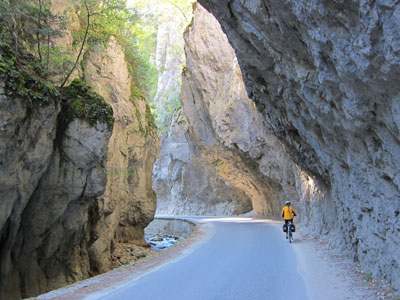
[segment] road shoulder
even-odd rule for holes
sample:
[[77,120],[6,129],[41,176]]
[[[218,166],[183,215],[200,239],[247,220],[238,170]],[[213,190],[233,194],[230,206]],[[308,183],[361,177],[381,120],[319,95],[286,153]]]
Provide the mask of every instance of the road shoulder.
[[295,251],[298,262],[298,270],[306,282],[309,294],[312,300],[316,299],[333,300],[358,299],[388,299],[399,299],[393,294],[393,290],[389,285],[382,282],[374,281],[369,275],[362,272],[359,264],[347,257],[334,255],[327,245],[327,241],[322,241],[318,239],[314,239],[302,232],[296,232],[295,240],[292,245]]
[[192,235],[181,243],[162,252],[156,252],[140,260],[134,265],[120,267],[105,273],[44,294],[26,300],[71,300],[94,299],[98,298],[100,294],[106,293],[108,291],[123,287],[124,285],[129,284],[145,275],[179,259],[191,253],[212,237],[215,232],[214,226],[209,223],[202,223],[195,220],[190,220],[196,223],[196,227]]

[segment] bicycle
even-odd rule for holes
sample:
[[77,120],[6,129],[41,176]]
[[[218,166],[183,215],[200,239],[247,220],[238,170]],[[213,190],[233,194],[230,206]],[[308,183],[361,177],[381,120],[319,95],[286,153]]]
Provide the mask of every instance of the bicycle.
[[[292,221],[289,221],[286,227],[286,224],[284,224],[284,232],[286,232],[287,237],[287,238],[289,241],[289,243],[292,243],[293,239],[293,233],[292,229],[294,225]],[[286,228],[286,231],[285,230]]]
[[293,235],[292,230],[293,223],[290,221],[289,223],[288,221],[287,231],[289,243],[292,243],[293,239]]

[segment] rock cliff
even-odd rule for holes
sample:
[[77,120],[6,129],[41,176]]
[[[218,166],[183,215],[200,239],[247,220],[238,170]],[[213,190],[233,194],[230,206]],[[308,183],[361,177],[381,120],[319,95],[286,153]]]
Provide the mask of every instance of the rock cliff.
[[[153,173],[153,187],[157,195],[157,214],[172,215],[229,215],[246,213],[252,210],[251,195],[246,193],[243,189],[229,183],[225,178],[229,175],[228,171],[235,171],[235,166],[217,153],[217,149],[204,148],[188,128],[188,122],[181,109],[174,116],[171,127],[161,140],[161,150],[160,157],[156,162]],[[240,180],[246,186],[251,184],[247,177]],[[234,159],[234,154],[230,157]]]
[[[153,218],[156,204],[155,196],[151,186],[152,166],[158,153],[158,141],[152,116],[144,99],[131,97],[131,80],[123,49],[112,37],[108,45],[86,53],[80,71],[92,88],[77,79],[59,92],[36,77],[18,73],[19,69],[5,44],[1,43],[0,114],[0,198],[0,299],[17,299],[38,294],[108,270],[112,267],[112,253],[119,242],[144,243],[144,229]],[[13,68],[12,73],[3,67]]]
[[[315,184],[325,195],[303,203],[309,225],[314,232],[328,234],[332,245],[340,251],[347,252],[375,277],[386,278],[395,286],[400,286],[400,214],[399,167],[400,163],[399,116],[400,35],[397,29],[400,22],[400,4],[395,1],[279,1],[271,0],[233,1],[199,0],[201,4],[216,16],[235,50],[241,68],[249,97],[253,100],[262,116],[266,128],[284,144],[290,156],[310,177],[310,183]],[[315,191],[313,185],[307,192]]]
[[240,69],[233,50],[215,18],[199,5],[195,5],[193,22],[185,34],[186,46],[186,67],[183,77],[182,98],[183,110],[177,114],[171,127],[161,144],[161,154],[154,170],[154,188],[158,197],[158,214],[200,214],[223,215],[242,214],[252,211],[257,216],[277,215],[285,198],[288,197],[299,204],[301,199],[310,199],[309,194],[298,195],[297,188],[307,190],[308,183],[286,153],[282,144],[264,128],[262,117],[251,100],[247,96]]
[[131,96],[132,79],[128,69],[123,48],[112,37],[106,50],[97,50],[87,53],[83,63],[85,78],[95,89],[113,108],[115,119],[113,132],[108,147],[107,167],[108,181],[104,195],[99,200],[98,214],[99,219],[93,228],[98,238],[90,248],[90,255],[95,265],[94,272],[103,272],[109,269],[111,265],[111,254],[117,242],[130,242],[144,245],[144,229],[153,219],[156,207],[156,197],[152,189],[152,171],[153,165],[159,153],[159,142],[150,110],[144,98]]
[[[106,180],[106,172],[104,164],[108,141],[111,133],[112,124],[102,120],[94,122],[73,117],[75,110],[68,104],[61,106],[60,96],[54,89],[51,93],[44,83],[25,74],[20,78],[25,78],[24,88],[29,89],[29,93],[23,95],[20,90],[13,89],[15,81],[10,78],[11,74],[19,74],[16,68],[0,76],[0,103],[1,143],[0,158],[1,195],[0,236],[1,241],[0,258],[0,299],[16,299],[48,290],[68,281],[75,276],[69,265],[69,260],[73,255],[74,249],[79,246],[88,226],[89,210],[93,200],[104,192]],[[105,104],[100,98],[85,100],[106,110]],[[72,102],[77,99],[67,99]],[[5,58],[4,51],[1,58]]]

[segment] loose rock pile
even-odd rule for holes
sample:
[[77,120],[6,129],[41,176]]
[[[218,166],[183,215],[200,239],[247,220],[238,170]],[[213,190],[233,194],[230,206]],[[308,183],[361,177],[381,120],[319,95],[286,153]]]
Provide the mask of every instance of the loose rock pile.
[[134,265],[135,262],[152,254],[153,251],[148,247],[139,246],[129,243],[118,243],[112,257],[113,267],[114,268],[122,266],[130,265]]

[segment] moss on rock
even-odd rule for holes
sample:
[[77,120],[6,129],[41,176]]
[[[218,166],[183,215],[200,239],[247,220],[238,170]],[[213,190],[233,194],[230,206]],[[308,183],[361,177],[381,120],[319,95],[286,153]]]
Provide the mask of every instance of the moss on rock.
[[78,79],[74,79],[71,84],[63,89],[63,97],[66,101],[65,108],[65,113],[66,121],[69,122],[76,118],[87,120],[89,124],[93,126],[99,121],[107,123],[108,127],[112,128],[114,122],[113,111],[111,106],[105,102],[104,98],[95,92],[90,86]]
[[16,60],[13,51],[12,51],[10,46],[6,43],[2,42],[0,42],[0,72],[5,73],[14,68],[15,70]]
[[[0,41],[0,76],[4,78],[4,94],[9,97],[19,97],[25,100],[29,112],[35,107],[49,104],[61,99],[60,94],[54,85],[45,81],[40,77],[25,71],[24,67],[18,63],[14,52],[8,43]],[[103,98],[99,95],[89,86],[80,80],[74,79],[70,85],[62,90],[63,98],[66,104],[64,118],[68,123],[75,117],[87,120],[90,125],[94,126],[97,120],[105,122],[111,128],[114,122],[113,113],[111,106],[107,104]]]
[[50,104],[52,100],[59,99],[59,94],[56,88],[50,83],[48,83],[39,77],[25,71],[19,66],[13,51],[9,45],[4,42],[0,42],[0,74],[4,76],[5,82],[4,92],[6,96],[23,98],[26,102],[28,109],[32,109],[36,106],[42,106],[40,105]]

